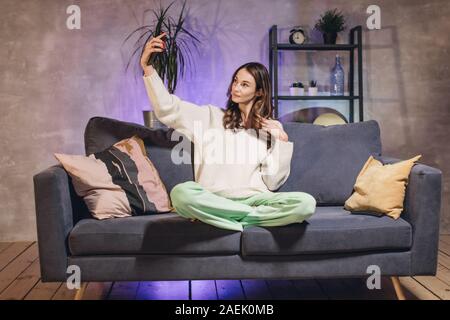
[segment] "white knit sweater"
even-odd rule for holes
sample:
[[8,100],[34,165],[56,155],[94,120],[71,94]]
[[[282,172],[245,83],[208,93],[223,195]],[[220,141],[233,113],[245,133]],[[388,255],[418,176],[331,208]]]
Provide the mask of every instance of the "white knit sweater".
[[[194,166],[195,180],[204,188],[218,195],[228,198],[244,198],[262,192],[273,191],[279,188],[287,179],[290,173],[290,166],[293,150],[293,143],[273,138],[271,148],[267,150],[267,135],[261,130],[258,138],[255,130],[232,130],[223,128],[223,121],[224,109],[211,105],[199,106],[189,102],[181,100],[178,96],[170,94],[156,71],[149,76],[143,76],[146,90],[156,116],[162,123],[182,133],[190,140],[181,146],[187,148],[191,145],[190,141],[194,142]],[[176,159],[179,154],[176,149],[172,155],[172,160]]]

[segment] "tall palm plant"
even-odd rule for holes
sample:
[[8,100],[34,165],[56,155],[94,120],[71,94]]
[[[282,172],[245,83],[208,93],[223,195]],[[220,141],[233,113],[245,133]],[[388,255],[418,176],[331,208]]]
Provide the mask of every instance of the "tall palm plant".
[[167,50],[156,54],[152,63],[153,66],[163,80],[167,80],[168,89],[170,93],[174,93],[177,87],[178,73],[182,77],[184,77],[187,62],[191,69],[192,65],[192,54],[191,49],[193,45],[197,50],[197,43],[201,42],[189,31],[183,27],[186,17],[185,13],[186,5],[186,0],[183,3],[181,11],[177,21],[168,15],[168,11],[176,1],[176,0],[169,4],[165,9],[161,5],[158,11],[150,9],[144,12],[152,11],[155,17],[152,25],[145,25],[136,29],[127,36],[124,43],[130,39],[136,32],[142,32],[135,44],[137,47],[134,51],[127,64],[126,69],[127,70],[131,62],[140,50],[139,60],[147,42],[153,37],[155,37],[165,32],[167,36],[166,40]]

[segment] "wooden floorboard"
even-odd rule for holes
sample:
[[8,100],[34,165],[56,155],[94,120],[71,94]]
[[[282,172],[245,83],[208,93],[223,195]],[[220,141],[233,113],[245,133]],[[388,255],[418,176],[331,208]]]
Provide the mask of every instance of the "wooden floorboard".
[[[322,279],[278,280],[274,279],[268,280],[209,280],[175,281],[117,282],[94,282],[88,283],[83,299],[90,300],[110,299],[133,300],[137,299],[168,300],[227,300],[234,299],[239,300],[250,299],[254,300],[305,299],[397,299],[390,277],[382,277],[381,289],[368,290],[365,278]],[[30,300],[72,300],[77,291],[68,289],[65,283],[57,282],[44,283],[40,279],[40,270],[37,243],[33,242],[0,242],[0,300],[17,300],[21,299]],[[427,300],[450,299],[450,235],[441,235],[439,241],[438,266],[436,276],[398,277],[408,300]]]
[[[38,257],[38,249],[36,243],[34,243],[29,246],[22,252],[16,256],[14,260],[7,264],[0,272],[0,294],[2,294],[5,289],[18,278],[20,274],[32,264]],[[11,245],[7,250],[12,247]],[[21,247],[20,250],[21,251],[23,247]]]
[[438,296],[428,289],[415,279],[411,277],[399,277],[399,280],[402,286],[405,293],[406,298],[410,300],[440,300]]
[[39,259],[36,259],[33,263],[26,268],[0,295],[0,300],[22,300],[27,295],[40,279],[40,270]]
[[245,296],[242,285],[240,280],[216,280],[216,285],[218,297],[219,300],[244,300]]
[[337,300],[348,299],[354,299],[353,292],[350,291],[345,284],[342,279],[317,279],[318,283],[325,295],[329,299]]
[[61,285],[61,282],[42,282],[40,279],[37,283],[24,298],[26,300],[51,300]]
[[252,300],[268,300],[272,299],[269,289],[266,282],[265,281],[257,280],[241,280],[241,282],[243,289],[245,295],[247,299]]
[[450,300],[450,286],[438,278],[433,276],[415,276],[413,278],[441,299],[446,300]]
[[450,256],[450,244],[442,240],[440,240],[439,243],[439,251],[440,251]]
[[450,256],[449,256],[442,252],[439,252],[438,255],[438,263],[443,266],[449,269],[450,269]]
[[11,262],[24,251],[34,243],[31,242],[16,242],[12,244],[4,248],[4,249],[0,254],[0,271],[2,270]]
[[86,290],[83,296],[83,300],[105,300],[108,296],[109,295],[112,288],[113,282],[89,282],[87,286]]
[[450,270],[447,268],[439,264],[437,268],[437,270],[436,277],[448,285],[450,284]]
[[191,299],[194,300],[217,300],[218,298],[216,285],[214,280],[195,280],[191,281]]
[[299,293],[298,291],[291,280],[266,280],[267,285],[270,293],[272,297],[272,299],[277,300],[289,300],[298,299]]
[[135,281],[137,282],[114,282],[112,286],[112,288],[109,295],[106,299],[113,300],[135,300],[137,295],[137,291],[139,286],[139,282]]
[[416,276],[412,278],[416,281],[433,295],[440,299],[446,300],[450,299],[450,235],[441,235],[439,241],[438,266],[436,276]]
[[140,282],[139,285],[136,298],[138,300],[189,300],[189,281],[147,281],[145,282]]
[[51,299],[54,300],[74,300],[76,292],[76,290],[74,289],[70,289],[68,288],[66,283],[64,281],[59,287]]
[[298,293],[298,295],[299,299],[308,300],[322,300],[327,299],[327,297],[325,293],[319,284],[317,280],[313,279],[302,279],[298,280],[292,280],[292,282]]

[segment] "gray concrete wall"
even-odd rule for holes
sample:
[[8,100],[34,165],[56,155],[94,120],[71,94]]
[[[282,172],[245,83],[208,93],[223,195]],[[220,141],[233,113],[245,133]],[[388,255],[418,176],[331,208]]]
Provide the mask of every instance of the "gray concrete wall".
[[[1,160],[0,165],[0,241],[31,240],[36,239],[32,175],[56,163],[53,152],[83,154],[83,132],[88,119],[93,116],[103,116],[142,123],[142,110],[149,108],[141,79],[123,71],[132,44],[122,46],[122,42],[128,33],[143,23],[143,10],[157,7],[159,1],[91,0],[77,1],[43,0],[0,0],[0,30],[0,107]],[[220,1],[190,0],[189,27],[199,31],[202,44],[195,55],[196,69],[181,82],[176,93],[185,99],[200,104],[210,103],[223,106],[226,100],[225,94],[232,72],[240,65],[249,61],[260,61],[268,66],[268,30],[274,23],[287,30],[294,24],[312,26],[324,9],[338,7],[347,15],[350,25],[362,24],[364,28],[364,86],[366,120],[374,119],[380,122],[384,154],[405,159],[421,153],[423,163],[440,168],[444,174],[442,218],[442,232],[450,232],[450,167],[449,120],[450,80],[449,61],[450,3],[446,0],[424,1],[418,0],[384,1],[308,1],[234,0]],[[330,55],[289,53],[281,58],[280,81],[285,87],[293,80],[314,78],[324,85],[334,58]],[[369,32],[365,27],[366,9],[369,4],[378,4],[382,11],[382,30]],[[81,30],[67,30],[66,25],[66,7],[75,3],[81,7]],[[281,110],[280,114],[297,106],[290,105]],[[305,72],[304,64],[312,67]]]

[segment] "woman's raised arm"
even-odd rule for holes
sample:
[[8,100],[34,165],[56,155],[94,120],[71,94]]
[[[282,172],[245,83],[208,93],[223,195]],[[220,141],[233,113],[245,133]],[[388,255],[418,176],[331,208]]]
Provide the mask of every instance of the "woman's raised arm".
[[201,106],[182,100],[177,96],[169,93],[162,80],[152,65],[147,65],[150,55],[156,52],[162,52],[165,47],[165,43],[161,38],[166,34],[164,33],[159,36],[151,39],[146,45],[141,58],[141,66],[145,72],[143,77],[146,90],[156,116],[159,121],[172,128],[181,132],[193,142],[194,124],[199,125],[202,131],[209,128],[212,110],[213,106],[209,105],[205,106]]

